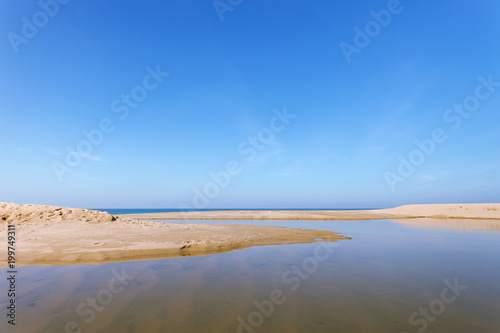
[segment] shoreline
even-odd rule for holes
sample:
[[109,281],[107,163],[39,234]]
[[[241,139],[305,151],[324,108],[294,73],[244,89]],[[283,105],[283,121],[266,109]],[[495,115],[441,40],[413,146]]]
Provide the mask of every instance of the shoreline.
[[[7,203],[0,203],[0,238],[7,240],[8,225],[15,225],[16,233],[16,265],[51,265],[96,264],[112,262],[214,254],[256,246],[344,240],[351,239],[334,232],[309,229],[297,229],[285,227],[259,226],[236,224],[189,224],[185,220],[330,220],[411,219],[418,224],[419,219],[438,218],[466,219],[472,221],[479,219],[486,220],[500,220],[500,204],[411,205],[388,209],[364,211],[217,211],[120,215],[113,216],[106,212],[75,208]],[[148,221],[153,219],[170,220],[183,220],[184,223],[172,223]],[[0,260],[0,267],[7,266],[7,259],[5,255]]]
[[388,209],[366,210],[300,210],[296,211],[292,210],[228,210],[206,211],[180,212],[149,213],[135,214],[122,214],[116,216],[144,220],[308,220],[312,221],[329,220],[359,220],[392,219],[433,218],[478,219],[500,219],[500,204],[438,204],[406,205]]
[[[326,241],[331,242],[351,239],[334,232],[318,230],[267,226],[171,223],[135,220],[111,215],[105,212],[62,207],[0,203],[0,238],[7,240],[8,225],[15,225],[16,239],[16,265],[53,265],[96,264],[125,261],[214,254],[261,245],[275,245]],[[7,255],[0,258],[0,267],[7,267]]]
[[[18,235],[25,235],[23,242],[18,242],[17,265],[57,265],[80,264],[96,264],[125,261],[206,255],[220,253],[262,245],[273,245],[343,240],[350,239],[332,231],[308,230],[279,227],[243,225],[207,225],[136,221],[117,221],[115,222],[101,222],[83,223],[76,221],[68,221],[42,227],[28,223],[15,225]],[[4,258],[0,263],[0,267],[5,267],[6,263]]]

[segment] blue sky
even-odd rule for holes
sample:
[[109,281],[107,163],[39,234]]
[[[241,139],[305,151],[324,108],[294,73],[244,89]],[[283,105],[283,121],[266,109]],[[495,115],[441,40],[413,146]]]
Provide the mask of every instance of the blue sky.
[[[322,1],[231,1],[193,1],[70,1],[66,3],[5,0],[0,3],[0,119],[2,127],[0,134],[0,201],[98,208],[207,208],[329,208],[388,207],[412,203],[500,202],[500,18],[500,4],[496,1]],[[470,111],[453,111],[454,104],[465,104]],[[93,144],[82,131],[95,133]],[[415,140],[429,144],[420,149]],[[432,137],[436,128],[442,135]]]

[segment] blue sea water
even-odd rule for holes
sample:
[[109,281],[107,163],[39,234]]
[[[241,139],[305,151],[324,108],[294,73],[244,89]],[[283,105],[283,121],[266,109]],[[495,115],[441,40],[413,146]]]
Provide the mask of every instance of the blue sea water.
[[124,214],[132,214],[153,213],[174,212],[197,211],[219,211],[223,210],[225,211],[248,210],[273,211],[276,210],[306,211],[309,210],[311,211],[324,210],[364,210],[379,209],[377,208],[331,208],[309,209],[296,209],[284,208],[264,209],[260,208],[242,209],[238,208],[230,209],[223,208],[209,209],[182,209],[160,208],[149,209],[137,208],[89,208],[89,209],[108,212],[113,215]]

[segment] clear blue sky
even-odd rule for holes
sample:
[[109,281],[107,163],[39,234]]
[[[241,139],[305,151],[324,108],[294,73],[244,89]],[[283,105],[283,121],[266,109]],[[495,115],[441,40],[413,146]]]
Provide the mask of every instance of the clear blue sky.
[[[34,1],[5,0],[0,3],[0,155],[0,201],[98,208],[171,208],[201,206],[212,208],[325,208],[387,207],[411,203],[500,202],[500,4],[497,0],[390,1],[249,1],[220,1],[216,10],[212,1],[70,1],[55,8],[53,0],[42,6]],[[106,131],[91,144],[81,131],[99,129],[100,123]],[[209,174],[224,171],[231,163],[233,174],[220,179],[217,186]],[[468,103],[469,111],[453,111],[454,104]],[[82,148],[67,163],[68,148],[76,150]],[[277,119],[285,110],[295,118]],[[419,148],[414,140],[427,142],[427,148]],[[411,158],[416,165],[400,165]],[[148,73],[159,70],[156,80]],[[442,129],[434,139],[432,134],[435,129]],[[131,101],[121,100],[134,93]],[[204,198],[196,198],[196,188]]]

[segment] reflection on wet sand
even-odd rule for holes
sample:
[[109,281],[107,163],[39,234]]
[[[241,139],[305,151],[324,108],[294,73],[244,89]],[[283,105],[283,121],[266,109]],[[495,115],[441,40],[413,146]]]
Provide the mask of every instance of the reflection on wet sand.
[[462,219],[442,218],[438,219],[432,218],[412,218],[410,219],[390,219],[390,221],[416,228],[431,228],[454,229],[467,230],[471,231],[475,230],[496,232],[500,232],[500,220],[492,219]]
[[[104,332],[225,332],[229,333],[240,332],[417,332],[427,325],[426,332],[498,332],[500,321],[498,314],[500,294],[497,279],[500,263],[495,255],[500,249],[497,233],[465,233],[427,228],[409,229],[392,221],[354,221],[322,222],[314,226],[339,231],[353,238],[345,241],[253,247],[215,255],[111,263],[98,265],[46,266],[21,266],[18,308],[19,319],[14,332]],[[468,287],[451,301],[454,292],[447,292],[443,310],[438,306],[447,281]],[[294,227],[311,227],[311,221],[296,221]],[[11,331],[2,320],[0,332]],[[427,309],[430,320],[420,313],[420,308]],[[6,290],[6,282],[0,279],[0,290]],[[0,307],[5,308],[6,300],[1,298]]]
[[[314,243],[285,246],[265,246],[216,255],[95,265],[47,267],[24,267],[23,294],[18,312],[23,315],[18,327],[19,332],[64,332],[67,327],[80,329],[84,332],[325,332],[415,332],[420,326],[409,325],[409,316],[440,296],[444,279],[453,280],[456,276],[453,264],[431,263],[425,253],[420,260],[405,255],[386,261],[383,253],[361,251],[354,253],[342,246],[327,259],[316,266],[305,263],[305,258],[312,258],[316,249]],[[483,281],[491,277],[491,272],[479,272],[474,266],[472,274],[460,274],[459,282],[467,284],[469,289],[440,315],[438,320],[428,324],[433,329],[428,332],[467,332],[474,328],[484,332],[493,332],[500,322],[492,316],[498,306],[499,292]],[[270,307],[269,300],[273,290],[282,290],[281,302]],[[125,284],[116,280],[117,273],[124,278]],[[424,318],[419,314],[416,319]]]

